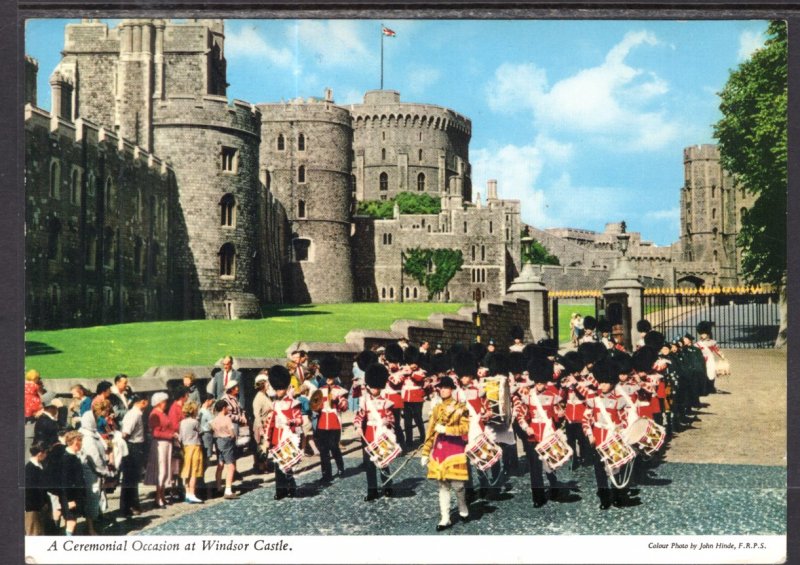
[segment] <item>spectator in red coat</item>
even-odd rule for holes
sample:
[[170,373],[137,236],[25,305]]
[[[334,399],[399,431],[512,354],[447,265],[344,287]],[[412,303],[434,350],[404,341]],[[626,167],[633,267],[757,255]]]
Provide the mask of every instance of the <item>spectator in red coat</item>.
[[157,392],[152,397],[151,401],[153,408],[149,414],[148,425],[152,438],[145,479],[145,484],[156,486],[155,504],[159,508],[166,507],[165,488],[173,474],[171,470],[173,441],[177,436],[177,431],[173,428],[169,418],[165,411],[168,399],[168,394],[161,392]]

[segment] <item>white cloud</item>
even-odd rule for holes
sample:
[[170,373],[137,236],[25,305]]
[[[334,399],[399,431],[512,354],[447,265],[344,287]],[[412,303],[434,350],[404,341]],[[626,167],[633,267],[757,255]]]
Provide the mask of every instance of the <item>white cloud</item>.
[[651,211],[646,213],[643,217],[647,220],[662,221],[675,221],[677,222],[680,218],[680,209],[676,207],[675,208]]
[[584,69],[549,86],[545,71],[532,63],[520,64],[503,63],[496,71],[493,82],[486,87],[489,107],[500,112],[532,111],[536,125],[546,131],[586,134],[585,140],[626,151],[636,151],[660,149],[676,138],[680,129],[677,123],[670,122],[664,111],[652,108],[670,89],[668,84],[655,73],[628,65],[625,60],[632,50],[641,46],[652,46],[660,44],[654,34],[644,31],[626,33],[621,41],[610,50],[600,65]]
[[337,103],[342,105],[359,104],[363,103],[363,99],[364,93],[356,89],[347,89],[341,97],[337,96],[335,91],[334,93],[334,97]]
[[409,93],[417,95],[422,94],[433,84],[440,78],[441,74],[439,70],[431,67],[415,67],[409,74],[406,86]]
[[258,31],[255,27],[250,26],[230,31],[226,34],[225,45],[226,58],[231,59],[237,58],[250,59],[264,59],[269,63],[279,67],[288,67],[292,65],[293,59],[291,51],[285,48],[277,48],[272,46]]
[[739,35],[739,48],[738,57],[740,61],[746,60],[759,48],[763,47],[765,39],[764,35],[761,32],[745,30]]
[[359,35],[358,22],[351,20],[329,20],[325,21],[309,20],[301,20],[286,33],[293,40],[297,40],[299,47],[304,50],[310,50],[319,66],[336,66],[363,65],[365,60],[373,59],[375,55],[373,51],[368,50]]

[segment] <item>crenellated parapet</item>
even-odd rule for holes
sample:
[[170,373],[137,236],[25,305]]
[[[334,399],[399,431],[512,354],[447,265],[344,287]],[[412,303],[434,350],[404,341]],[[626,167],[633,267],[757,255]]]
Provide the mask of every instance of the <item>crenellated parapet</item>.
[[159,102],[154,109],[154,128],[165,126],[173,127],[190,126],[217,129],[253,138],[258,140],[260,135],[261,113],[255,105],[238,100],[229,103],[225,96],[207,95],[199,99],[193,96],[173,96]]
[[472,123],[470,119],[450,109],[435,105],[415,103],[401,103],[399,91],[368,91],[364,98],[364,104],[351,104],[350,109],[353,115],[354,127],[396,127],[437,129],[443,131],[456,131],[471,138]]

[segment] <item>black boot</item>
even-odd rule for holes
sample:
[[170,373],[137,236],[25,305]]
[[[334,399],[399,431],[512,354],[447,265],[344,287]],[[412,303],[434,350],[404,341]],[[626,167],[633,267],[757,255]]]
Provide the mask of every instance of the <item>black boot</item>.
[[534,508],[539,508],[543,506],[547,502],[547,498],[545,494],[545,489],[541,488],[532,488],[532,499]]
[[364,499],[365,502],[370,502],[378,499],[380,496],[377,490],[370,489]]
[[562,489],[558,487],[550,487],[548,495],[550,500],[553,501],[557,501],[561,498],[562,494]]
[[274,497],[275,500],[280,500],[287,497],[289,492],[288,489],[282,488],[278,489],[276,489],[276,493]]
[[393,490],[391,487],[388,487],[383,489],[383,496],[385,497],[390,498],[394,495]]
[[599,489],[597,492],[598,498],[599,496],[600,501],[599,510],[607,510],[612,505],[612,501],[611,492],[607,489]]

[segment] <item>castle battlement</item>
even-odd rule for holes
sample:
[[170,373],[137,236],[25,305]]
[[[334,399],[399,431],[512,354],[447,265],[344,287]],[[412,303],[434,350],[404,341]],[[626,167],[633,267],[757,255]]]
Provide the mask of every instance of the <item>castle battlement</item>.
[[255,106],[261,111],[261,119],[263,124],[296,120],[307,122],[317,121],[322,122],[336,123],[348,127],[352,127],[352,119],[349,109],[335,104],[331,101],[317,98],[303,99],[299,98],[287,102],[279,103],[260,103]]
[[449,130],[455,130],[467,136],[471,136],[471,120],[464,116],[448,108],[435,105],[416,103],[400,102],[400,93],[395,91],[369,91],[365,95],[363,104],[354,104],[349,106],[354,118],[354,127],[369,127],[379,125],[384,125],[400,127],[414,127],[439,129],[444,131]]
[[79,23],[67,24],[65,30],[64,52],[72,54],[81,53],[109,53],[118,54],[120,46],[118,28],[110,28],[105,22],[95,21],[83,21]]
[[684,162],[695,160],[707,159],[714,160],[719,160],[720,156],[718,146],[714,144],[701,144],[684,148]]
[[172,96],[158,103],[154,110],[154,126],[157,128],[164,125],[174,126],[181,125],[189,125],[197,127],[214,127],[224,129],[231,129],[258,138],[260,134],[261,113],[255,105],[236,99],[230,104],[225,96],[207,95],[200,98],[189,96]]
[[25,121],[26,127],[38,127],[47,129],[53,135],[61,139],[66,139],[76,143],[85,141],[90,145],[98,145],[105,142],[116,148],[120,155],[129,157],[164,175],[172,171],[171,167],[168,163],[127,139],[119,138],[113,131],[85,119],[79,118],[73,122],[53,114],[30,104],[25,105]]

